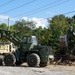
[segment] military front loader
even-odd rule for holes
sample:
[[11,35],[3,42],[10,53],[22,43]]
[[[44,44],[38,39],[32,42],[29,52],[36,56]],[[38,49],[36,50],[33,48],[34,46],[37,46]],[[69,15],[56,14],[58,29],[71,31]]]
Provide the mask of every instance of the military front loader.
[[36,36],[25,36],[21,38],[23,39],[21,39],[17,36],[15,32],[13,32],[6,30],[0,29],[0,37],[1,39],[4,38],[8,39],[10,41],[16,46],[17,46],[17,48],[14,52],[10,53],[7,53],[4,57],[3,61],[6,66],[19,65],[25,62],[27,62],[28,66],[32,67],[41,66],[46,66],[49,61],[50,49],[50,47],[48,46],[42,46],[38,44]]

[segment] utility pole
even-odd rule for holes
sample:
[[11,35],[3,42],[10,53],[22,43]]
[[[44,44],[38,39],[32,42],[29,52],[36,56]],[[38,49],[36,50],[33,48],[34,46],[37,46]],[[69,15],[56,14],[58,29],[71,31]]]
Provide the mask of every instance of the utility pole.
[[9,24],[10,18],[8,18],[8,30],[10,30],[10,22]]
[[[8,18],[8,32],[10,29],[10,18]],[[9,50],[11,53],[11,42],[9,41],[8,40],[9,44]]]

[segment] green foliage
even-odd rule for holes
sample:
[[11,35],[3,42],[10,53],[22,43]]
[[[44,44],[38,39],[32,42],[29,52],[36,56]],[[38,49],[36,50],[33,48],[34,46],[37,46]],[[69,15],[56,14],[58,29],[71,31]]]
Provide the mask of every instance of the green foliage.
[[[54,16],[51,20],[48,20],[50,27],[48,27],[52,30],[51,35],[52,33],[51,41],[52,39],[53,50],[55,55],[58,54],[60,53],[58,53],[60,49],[59,46],[59,37],[63,35],[66,35],[67,33],[67,31],[71,25],[72,26],[75,28],[75,24],[73,23],[75,23],[75,19],[72,17],[73,18],[66,17],[63,15],[58,15]],[[71,36],[71,39],[73,40],[71,40],[69,45],[69,50],[72,51],[70,49],[72,49],[74,45],[75,42],[73,41],[75,41],[73,36]]]
[[5,23],[1,23],[3,24],[0,24],[0,28],[3,29],[7,29],[7,25]]
[[39,43],[43,45],[51,45],[50,40],[51,34],[51,30],[49,29],[44,29],[46,28],[42,29],[42,27],[38,27],[40,28],[36,28],[33,32],[33,35],[37,36],[38,38]]
[[[0,29],[6,29],[7,31],[7,25],[5,23],[1,23],[3,24],[0,24]],[[0,39],[0,42],[7,42],[7,39],[3,38],[5,39]]]
[[20,32],[17,34],[20,36],[27,36],[32,34],[32,30],[36,27],[35,26],[34,22],[30,21],[22,20],[20,21],[16,21],[15,25],[14,23],[14,28],[13,28],[16,32]]
[[50,25],[50,29],[55,30],[59,29],[57,30],[60,31],[61,31],[61,35],[65,35],[65,33],[66,33],[68,28],[69,28],[70,25],[68,21],[70,21],[70,18],[66,17],[63,15],[58,15],[54,16],[51,20],[48,20],[48,21]]

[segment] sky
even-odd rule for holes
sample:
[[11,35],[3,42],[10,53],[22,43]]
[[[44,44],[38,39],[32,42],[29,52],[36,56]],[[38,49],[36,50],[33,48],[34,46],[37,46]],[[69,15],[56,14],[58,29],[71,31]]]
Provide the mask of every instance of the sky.
[[[25,19],[25,20],[34,21],[36,23],[36,27],[42,26],[43,27],[47,27],[48,25],[47,18],[51,18],[50,19],[54,16],[56,15],[63,14],[66,16],[71,17],[75,15],[75,0],[0,0],[0,24],[2,23],[6,23],[7,25],[8,21],[8,18],[10,18],[10,25],[14,24],[16,22],[14,21]],[[73,13],[68,13],[71,12]],[[66,13],[68,14],[65,14]]]

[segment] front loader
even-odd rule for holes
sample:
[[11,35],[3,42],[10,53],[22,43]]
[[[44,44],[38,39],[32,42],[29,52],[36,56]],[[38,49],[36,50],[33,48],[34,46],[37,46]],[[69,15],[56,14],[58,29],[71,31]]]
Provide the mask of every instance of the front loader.
[[7,53],[4,57],[4,64],[8,66],[15,65],[15,64],[18,65],[23,64],[21,63],[27,62],[28,66],[34,67],[39,66],[46,66],[49,61],[50,49],[50,47],[48,46],[42,46],[38,44],[36,36],[25,36],[21,39],[17,36],[15,32],[13,32],[6,30],[0,29],[0,38],[5,38],[12,42],[16,47],[17,45],[17,49],[12,53]]

